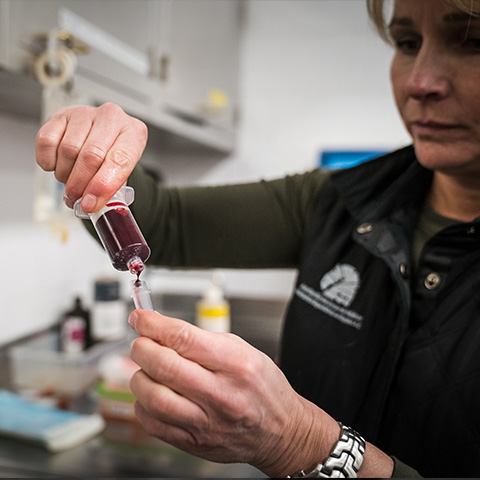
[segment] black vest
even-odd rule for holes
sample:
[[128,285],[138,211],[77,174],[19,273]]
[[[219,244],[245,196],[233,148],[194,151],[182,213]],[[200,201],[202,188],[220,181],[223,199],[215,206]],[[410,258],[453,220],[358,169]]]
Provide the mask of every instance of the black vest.
[[[410,147],[360,166],[333,175],[315,206],[303,247],[296,290],[287,313],[282,344],[281,367],[294,388],[301,394],[324,409],[336,419],[358,430],[369,441],[417,470],[424,476],[478,477],[480,470],[480,227],[476,222],[447,228],[431,239],[422,252],[419,269],[414,279],[410,275],[410,245],[418,213],[431,180],[431,173],[419,165]],[[437,272],[440,283],[431,291],[424,286],[425,276]]]

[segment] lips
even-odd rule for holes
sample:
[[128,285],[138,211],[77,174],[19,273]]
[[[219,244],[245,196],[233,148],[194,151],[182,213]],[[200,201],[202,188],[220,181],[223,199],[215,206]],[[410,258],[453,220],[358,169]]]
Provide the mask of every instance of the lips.
[[433,121],[415,121],[410,123],[411,129],[413,133],[420,135],[433,135],[446,134],[457,131],[466,129],[462,125],[450,123],[446,123]]

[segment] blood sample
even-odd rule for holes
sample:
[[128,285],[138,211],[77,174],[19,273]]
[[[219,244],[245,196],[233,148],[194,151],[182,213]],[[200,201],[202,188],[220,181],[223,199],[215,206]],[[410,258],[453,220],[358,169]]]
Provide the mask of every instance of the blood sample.
[[129,270],[132,274],[136,274],[138,279],[144,268],[144,264],[150,255],[150,250],[128,206],[133,200],[133,189],[129,187],[122,187],[103,208],[96,212],[87,214],[81,210],[80,204],[77,200],[74,209],[75,215],[81,218],[88,218],[92,221],[102,243],[110,258],[114,268],[121,271]]
[[[143,237],[128,207],[124,206],[116,206],[99,216],[95,224],[96,231],[99,235],[106,250],[109,255],[113,265],[118,270],[129,270],[133,273],[140,274],[144,267],[143,263],[150,256],[150,250]],[[109,208],[108,202],[106,207]]]

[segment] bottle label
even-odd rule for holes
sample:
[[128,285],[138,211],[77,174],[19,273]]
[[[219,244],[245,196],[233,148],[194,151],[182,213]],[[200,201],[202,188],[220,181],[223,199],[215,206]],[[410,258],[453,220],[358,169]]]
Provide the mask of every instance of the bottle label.
[[62,350],[66,353],[77,353],[86,349],[86,322],[84,318],[80,317],[70,317],[66,319],[62,325]]
[[227,316],[205,316],[199,315],[196,322],[197,326],[203,329],[211,332],[224,333],[230,333],[230,318]]
[[228,317],[230,313],[228,305],[214,305],[210,306],[200,306],[198,309],[198,315],[204,317]]
[[118,340],[123,338],[127,332],[127,327],[125,305],[122,301],[107,301],[105,302],[96,302],[92,310],[92,335],[95,340]]

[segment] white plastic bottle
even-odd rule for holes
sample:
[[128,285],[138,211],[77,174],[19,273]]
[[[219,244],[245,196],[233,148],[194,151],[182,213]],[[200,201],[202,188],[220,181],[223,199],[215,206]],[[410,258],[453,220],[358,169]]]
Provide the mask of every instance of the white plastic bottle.
[[213,277],[211,283],[204,292],[201,299],[196,306],[196,323],[199,327],[212,332],[219,332],[226,333],[230,332],[231,327],[230,322],[230,305],[224,296],[223,285],[223,277],[217,272]]
[[94,287],[95,294],[91,314],[91,330],[92,336],[95,341],[114,341],[123,339],[126,335],[127,331],[126,312],[126,305],[120,294],[120,285],[119,281],[113,278],[105,277],[96,280]]

